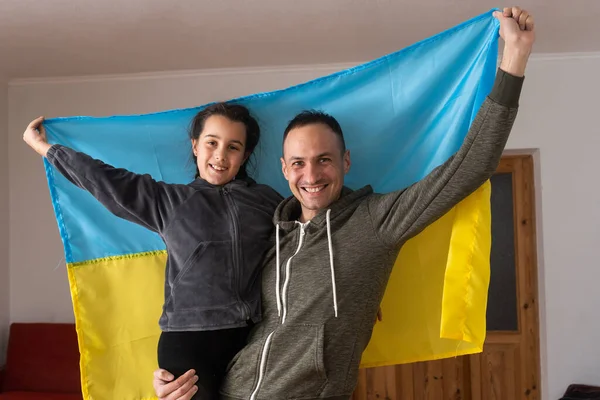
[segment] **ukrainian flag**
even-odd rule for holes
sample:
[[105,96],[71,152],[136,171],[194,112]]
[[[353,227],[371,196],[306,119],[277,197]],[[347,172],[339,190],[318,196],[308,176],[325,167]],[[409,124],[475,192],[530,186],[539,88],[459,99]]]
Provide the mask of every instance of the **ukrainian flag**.
[[[234,99],[250,108],[261,124],[263,135],[258,154],[256,179],[285,194],[290,193],[279,166],[282,135],[287,122],[303,109],[320,109],[335,116],[342,125],[354,164],[345,184],[354,189],[371,183],[378,192],[399,190],[424,177],[427,173],[450,157],[460,146],[477,111],[491,89],[496,72],[498,24],[491,11],[402,50],[367,63],[287,89]],[[163,300],[164,271],[166,260],[165,246],[158,235],[110,214],[89,194],[71,184],[46,162],[45,166],[53,205],[64,246],[81,355],[81,376],[85,399],[153,399],[152,372],[157,367],[156,350],[159,334],[158,321]],[[400,254],[383,302],[384,320],[377,324],[361,365],[375,366],[426,360],[480,352],[484,342],[491,234],[490,211],[490,184],[486,184],[411,241]],[[191,161],[187,127],[201,107],[144,115],[58,118],[45,121],[50,142],[69,146],[115,166],[153,175],[154,179],[183,184],[193,180],[195,167]]]

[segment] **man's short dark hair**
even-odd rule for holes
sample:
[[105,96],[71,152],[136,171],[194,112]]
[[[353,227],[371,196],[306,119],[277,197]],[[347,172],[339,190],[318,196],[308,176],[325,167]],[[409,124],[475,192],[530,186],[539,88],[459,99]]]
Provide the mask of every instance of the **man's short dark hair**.
[[316,110],[305,110],[294,117],[288,124],[284,132],[283,139],[284,143],[290,131],[294,129],[314,124],[323,124],[330,128],[332,132],[334,132],[339,139],[341,144],[341,150],[343,154],[346,149],[343,133],[340,125],[334,117],[324,112]]

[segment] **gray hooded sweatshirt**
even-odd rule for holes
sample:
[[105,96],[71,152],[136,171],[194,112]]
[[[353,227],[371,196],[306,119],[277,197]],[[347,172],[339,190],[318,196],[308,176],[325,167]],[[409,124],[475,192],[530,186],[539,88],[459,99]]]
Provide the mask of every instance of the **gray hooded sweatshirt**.
[[277,400],[282,399],[348,399],[355,389],[361,356],[370,339],[378,308],[383,296],[391,271],[402,245],[444,214],[489,179],[496,169],[517,113],[518,101],[523,81],[500,70],[492,91],[481,107],[462,146],[457,153],[419,182],[403,190],[386,194],[375,194],[369,186],[354,191],[344,187],[340,198],[304,225],[298,221],[301,211],[299,202],[293,196],[281,203],[275,213],[276,247],[267,253],[262,281],[263,320],[252,332],[247,346],[232,360],[222,391],[225,399]]

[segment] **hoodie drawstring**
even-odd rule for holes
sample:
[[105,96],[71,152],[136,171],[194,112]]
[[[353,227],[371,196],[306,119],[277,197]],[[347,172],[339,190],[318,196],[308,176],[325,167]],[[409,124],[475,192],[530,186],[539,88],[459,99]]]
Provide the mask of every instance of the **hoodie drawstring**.
[[277,304],[278,316],[281,317],[281,309],[280,286],[280,257],[279,240],[280,242],[279,233],[279,224],[276,224],[276,264],[277,268],[276,277],[276,288]]
[[331,209],[328,209],[326,214],[327,230],[328,242],[330,263],[331,273],[332,286],[333,290],[333,300],[335,317],[337,318],[338,316],[337,293],[335,275],[334,264],[332,243],[331,234],[331,230],[330,217]]
[[[286,279],[284,283],[283,295],[280,289],[281,281],[280,246],[280,229],[279,224],[276,224],[276,292],[278,316],[281,317],[283,307],[283,316],[282,323],[285,323],[287,308],[285,298],[289,281],[290,267],[291,259],[299,252],[302,245],[304,233],[304,228],[303,224],[299,223],[301,226],[301,236],[298,247],[295,252],[288,260],[286,264]],[[334,314],[337,319],[338,316],[337,291],[335,275],[331,229],[330,214],[332,210],[328,209],[326,215],[327,232],[329,256],[332,286],[333,298]]]

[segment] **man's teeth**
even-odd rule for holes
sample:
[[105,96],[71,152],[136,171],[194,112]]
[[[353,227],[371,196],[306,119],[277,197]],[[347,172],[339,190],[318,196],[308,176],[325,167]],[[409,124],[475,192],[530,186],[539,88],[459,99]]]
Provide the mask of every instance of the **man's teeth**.
[[220,167],[210,164],[211,168],[212,168],[217,171],[224,171],[227,169],[223,167]]
[[304,188],[307,192],[311,193],[315,193],[320,191],[324,189],[325,186],[319,186],[321,187],[311,188],[306,187]]

